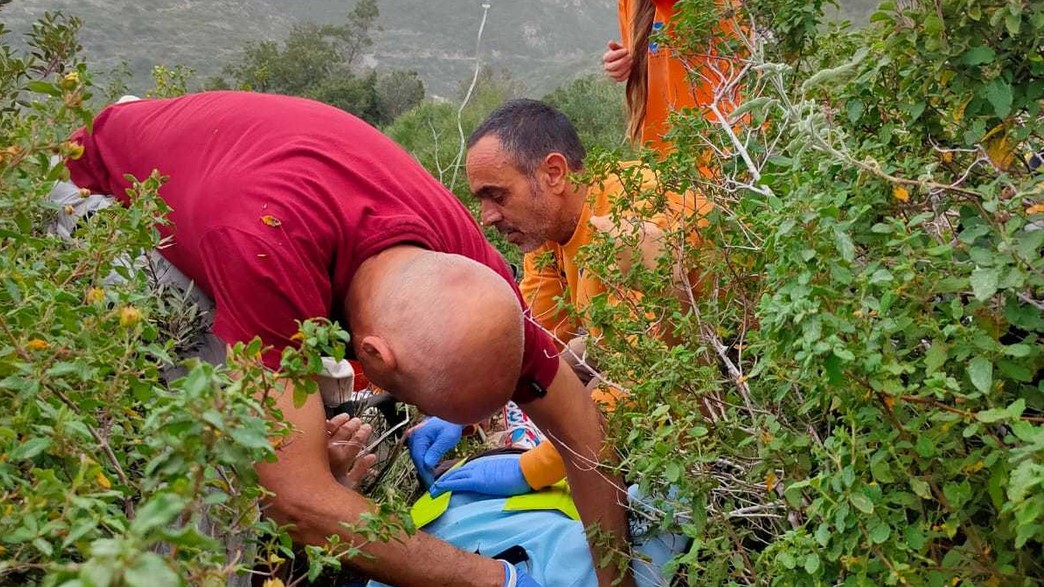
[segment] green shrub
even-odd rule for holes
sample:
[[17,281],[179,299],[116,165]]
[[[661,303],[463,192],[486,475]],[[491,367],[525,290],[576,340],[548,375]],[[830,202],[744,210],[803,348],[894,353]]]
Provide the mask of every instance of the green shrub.
[[[1043,175],[1031,172],[1024,159],[1044,147],[1043,4],[971,0],[882,5],[864,31],[824,30],[807,3],[772,0],[747,4],[730,14],[746,41],[716,39],[720,71],[741,90],[745,105],[721,123],[698,116],[675,116],[675,154],[652,163],[670,189],[692,188],[714,201],[715,209],[698,231],[709,244],[694,249],[676,232],[669,247],[702,282],[693,298],[679,300],[670,286],[671,258],[655,269],[620,273],[611,260],[628,239],[604,240],[588,248],[588,269],[604,276],[614,294],[638,288],[644,295],[614,306],[606,296],[589,310],[588,321],[603,329],[593,354],[609,380],[630,390],[632,397],[611,416],[609,426],[627,469],[652,493],[672,494],[664,526],[691,535],[694,547],[676,561],[689,584],[870,585],[1032,585],[1044,580],[1044,387],[1041,383],[1044,280]],[[706,24],[724,15],[717,2],[683,2],[680,36],[671,40],[694,64],[710,39]],[[592,161],[593,175],[616,169],[611,157]],[[712,178],[695,171],[708,157],[719,172]],[[670,347],[652,335],[667,332],[682,342]]]
[[[65,141],[72,129],[91,122],[91,76],[78,54],[77,20],[49,14],[35,26],[27,53],[17,53],[0,41],[0,271],[0,483],[0,585],[116,586],[223,585],[231,574],[253,569],[263,572],[294,556],[288,535],[260,516],[257,501],[263,494],[252,464],[275,458],[275,448],[289,432],[270,397],[273,375],[261,369],[259,341],[232,348],[227,368],[188,360],[187,375],[167,384],[163,374],[181,361],[178,352],[197,329],[198,309],[182,298],[162,294],[131,261],[154,249],[160,240],[155,226],[167,210],[156,194],[164,179],[156,173],[135,183],[128,206],[110,206],[81,221],[70,239],[64,239],[48,230],[58,217],[75,212],[50,202],[48,195],[55,182],[68,174],[55,155],[76,157],[79,146]],[[342,355],[347,334],[327,323],[303,324],[304,350],[286,350],[281,378],[290,378],[301,395],[314,391],[320,353]],[[309,576],[316,576],[324,565],[339,566],[332,553],[358,553],[349,546],[335,543],[326,548],[308,548]],[[162,93],[179,93],[178,77],[165,75]]]

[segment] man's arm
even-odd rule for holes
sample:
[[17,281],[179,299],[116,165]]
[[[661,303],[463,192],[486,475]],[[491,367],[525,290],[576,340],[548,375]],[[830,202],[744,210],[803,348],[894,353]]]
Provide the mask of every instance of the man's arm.
[[339,485],[330,471],[327,453],[324,412],[318,395],[311,395],[302,407],[294,408],[290,385],[277,397],[277,406],[295,430],[278,451],[278,462],[257,464],[262,485],[276,495],[266,504],[265,513],[279,523],[292,525],[290,535],[299,543],[318,545],[325,543],[328,536],[340,535],[344,541],[360,545],[366,555],[347,561],[351,566],[386,583],[397,585],[501,587],[504,581],[504,567],[498,562],[459,550],[449,544],[419,532],[412,536],[401,535],[388,542],[375,542],[363,545],[365,539],[352,533],[340,524],[358,522],[361,514],[373,511],[372,505],[362,496]]
[[[558,371],[545,397],[532,401],[524,406],[526,412],[548,437],[562,455],[574,500],[585,526],[596,526],[612,535],[612,549],[621,553],[629,553],[627,524],[625,510],[626,497],[621,479],[616,475],[597,466],[602,461],[604,434],[601,415],[589,394],[567,364],[560,363]],[[609,586],[618,576],[615,567],[597,568],[597,561],[602,560],[604,549],[597,545],[591,544],[600,586]],[[629,576],[619,584],[626,587],[634,584]]]
[[525,254],[523,260],[524,276],[519,286],[522,297],[534,320],[545,329],[554,334],[556,347],[561,347],[560,341],[566,341],[575,336],[578,326],[569,314],[558,306],[558,299],[565,296],[566,284],[560,273],[552,253],[547,247],[543,246],[536,250]]

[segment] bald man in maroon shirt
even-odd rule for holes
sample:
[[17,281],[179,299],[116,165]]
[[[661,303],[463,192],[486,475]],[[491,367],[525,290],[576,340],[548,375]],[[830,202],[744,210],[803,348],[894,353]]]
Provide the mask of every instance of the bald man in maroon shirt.
[[[236,92],[212,92],[164,100],[147,100],[111,106],[100,112],[91,130],[81,129],[72,138],[84,146],[84,156],[67,164],[76,185],[128,202],[126,174],[143,179],[155,170],[170,178],[159,193],[170,208],[169,223],[158,228],[171,242],[159,252],[215,301],[214,333],[228,344],[260,337],[269,348],[262,360],[277,370],[281,351],[297,331],[296,321],[324,316],[342,322],[352,334],[352,347],[369,378],[401,399],[452,422],[469,423],[484,417],[514,398],[565,454],[571,486],[583,521],[614,533],[621,548],[627,535],[622,500],[610,477],[583,461],[598,461],[603,438],[599,414],[572,371],[563,367],[548,336],[526,317],[510,271],[463,205],[398,146],[365,123],[338,109],[299,98]],[[338,484],[329,470],[322,404],[313,396],[300,409],[292,404],[292,390],[282,389],[277,404],[299,436],[279,449],[277,463],[256,465],[264,485],[275,494],[266,512],[280,523],[290,524],[296,541],[318,545],[336,533],[349,542],[356,538],[343,527],[372,508],[364,498]],[[504,565],[420,534],[362,548],[369,555],[349,562],[369,575],[395,585],[505,585]],[[615,570],[602,570],[598,578],[604,585],[616,578]]]

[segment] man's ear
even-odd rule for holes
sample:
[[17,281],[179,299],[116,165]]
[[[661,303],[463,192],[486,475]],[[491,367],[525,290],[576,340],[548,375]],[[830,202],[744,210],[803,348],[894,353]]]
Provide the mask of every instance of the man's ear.
[[379,366],[379,368],[390,372],[395,371],[397,367],[397,360],[389,345],[383,338],[374,335],[364,336],[359,346],[361,351],[371,363]]
[[568,162],[561,153],[553,152],[546,156],[542,164],[543,170],[545,174],[548,187],[555,193],[565,192],[568,186],[568,176],[570,172]]

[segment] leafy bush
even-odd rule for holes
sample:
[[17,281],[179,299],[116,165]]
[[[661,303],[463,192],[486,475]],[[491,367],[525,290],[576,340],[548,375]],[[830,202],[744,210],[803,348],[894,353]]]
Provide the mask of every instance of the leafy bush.
[[[227,369],[189,360],[184,377],[165,382],[198,329],[198,307],[154,285],[137,261],[159,244],[156,227],[167,209],[156,194],[164,179],[157,174],[136,182],[127,207],[113,206],[96,212],[66,240],[49,229],[59,217],[76,213],[75,206],[54,205],[48,197],[55,181],[68,173],[55,155],[77,157],[80,147],[64,140],[75,127],[91,123],[91,80],[75,39],[78,20],[48,14],[34,29],[27,54],[16,53],[0,42],[0,256],[0,401],[4,406],[0,424],[0,583],[23,585],[112,586],[223,585],[231,574],[257,568],[261,573],[294,556],[288,535],[260,516],[257,502],[264,494],[253,468],[254,463],[271,459],[288,431],[269,394],[274,376],[261,367],[259,341],[232,348]],[[347,334],[327,324],[304,324],[303,349],[284,352],[282,378],[290,378],[303,393],[314,391],[321,353],[343,354]],[[331,553],[357,552],[335,543],[326,548],[309,548],[310,577],[326,565],[339,565]],[[165,75],[164,93],[178,93],[177,78]]]
[[[1044,177],[1025,162],[1044,145],[1041,107],[1044,103],[1044,4],[967,0],[882,5],[865,30],[825,30],[808,3],[770,0],[727,9],[710,0],[682,3],[678,37],[666,38],[692,63],[693,79],[739,88],[745,102],[734,113],[715,103],[721,118],[677,115],[672,136],[678,150],[662,161],[650,158],[666,189],[699,191],[716,204],[704,227],[676,230],[660,267],[622,273],[612,262],[619,247],[634,244],[627,235],[589,246],[586,263],[609,283],[610,292],[588,310],[587,321],[602,329],[592,354],[608,380],[632,393],[609,421],[625,466],[652,494],[667,495],[663,525],[693,537],[693,548],[676,561],[689,584],[809,584],[1032,585],[1044,579],[1044,388],[1041,377],[1044,319]],[[696,283],[689,298],[672,288],[673,259],[680,258]],[[610,156],[592,161],[592,175],[620,170]],[[734,38],[707,27],[721,18],[731,20]],[[635,180],[631,195],[657,201],[662,193],[642,191]],[[715,67],[697,67],[713,42]],[[694,230],[706,241],[697,248],[683,237]],[[697,171],[709,160],[714,174]]]

